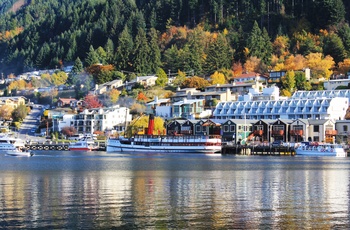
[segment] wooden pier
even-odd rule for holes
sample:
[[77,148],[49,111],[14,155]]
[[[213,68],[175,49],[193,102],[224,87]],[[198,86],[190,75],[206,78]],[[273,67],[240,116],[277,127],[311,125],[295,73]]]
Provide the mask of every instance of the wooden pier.
[[289,147],[281,146],[277,147],[267,146],[255,146],[235,145],[227,145],[222,147],[222,155],[226,155],[230,154],[237,155],[264,155],[268,156],[275,155],[282,155],[293,156],[295,155],[295,151],[293,147]]
[[[59,151],[68,151],[69,149],[69,143],[65,142],[66,143],[52,142],[45,142],[43,143],[29,143],[25,145],[26,148],[32,150],[41,150],[48,151],[52,150]],[[106,143],[104,142],[96,142],[96,143],[99,148],[95,151],[105,151],[106,149]]]

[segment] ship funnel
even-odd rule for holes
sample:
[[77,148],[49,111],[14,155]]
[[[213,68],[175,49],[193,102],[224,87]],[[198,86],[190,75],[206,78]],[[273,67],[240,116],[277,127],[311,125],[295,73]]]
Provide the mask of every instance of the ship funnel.
[[149,120],[147,132],[147,135],[153,135],[154,125],[154,114],[150,114],[149,116]]

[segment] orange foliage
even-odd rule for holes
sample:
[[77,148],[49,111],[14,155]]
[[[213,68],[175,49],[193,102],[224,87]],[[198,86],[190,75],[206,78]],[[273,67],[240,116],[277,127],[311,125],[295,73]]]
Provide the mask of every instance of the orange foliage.
[[239,62],[237,63],[233,63],[232,69],[233,73],[233,75],[234,77],[239,76],[243,73],[243,67],[241,63]]
[[261,63],[261,59],[258,58],[254,56],[255,57],[250,57],[246,62],[244,65],[244,69],[248,72],[259,72],[259,70]]
[[138,94],[137,99],[137,101],[145,102],[149,100],[148,99],[143,92],[140,91]]
[[343,62],[339,62],[338,65],[338,71],[343,74],[345,75],[346,74],[350,71],[350,59],[348,58],[346,59],[344,59]]
[[4,34],[2,33],[0,33],[0,40],[9,40],[21,33],[23,31],[23,27],[18,27],[13,30],[7,31],[6,30]]
[[109,65],[94,64],[92,65],[87,68],[87,72],[93,75],[97,75],[103,71],[112,71],[114,70],[114,66],[109,64]]

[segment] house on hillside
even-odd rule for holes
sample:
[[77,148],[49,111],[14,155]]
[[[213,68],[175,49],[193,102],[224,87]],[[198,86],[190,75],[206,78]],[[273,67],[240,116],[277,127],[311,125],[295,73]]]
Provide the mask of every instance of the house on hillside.
[[259,73],[253,72],[248,72],[246,73],[242,73],[241,75],[234,77],[234,78],[230,80],[233,81],[237,83],[243,83],[259,81],[265,81],[265,83],[268,79],[268,77]]
[[26,98],[22,96],[15,96],[13,97],[0,97],[0,107],[4,105],[8,105],[14,108],[16,108],[20,105],[22,104],[25,105],[26,103]]
[[59,98],[57,101],[57,107],[76,107],[76,105],[78,101],[79,100],[77,100],[74,98]]
[[124,85],[122,80],[121,79],[117,79],[100,85],[96,85],[95,91],[97,95],[103,94],[112,90],[112,89],[116,89],[122,87]]

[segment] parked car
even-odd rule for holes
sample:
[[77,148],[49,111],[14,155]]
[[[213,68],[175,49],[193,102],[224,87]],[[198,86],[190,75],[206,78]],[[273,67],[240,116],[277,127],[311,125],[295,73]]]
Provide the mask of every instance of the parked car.
[[284,144],[282,140],[277,140],[272,143],[272,147],[277,147],[285,145]]

